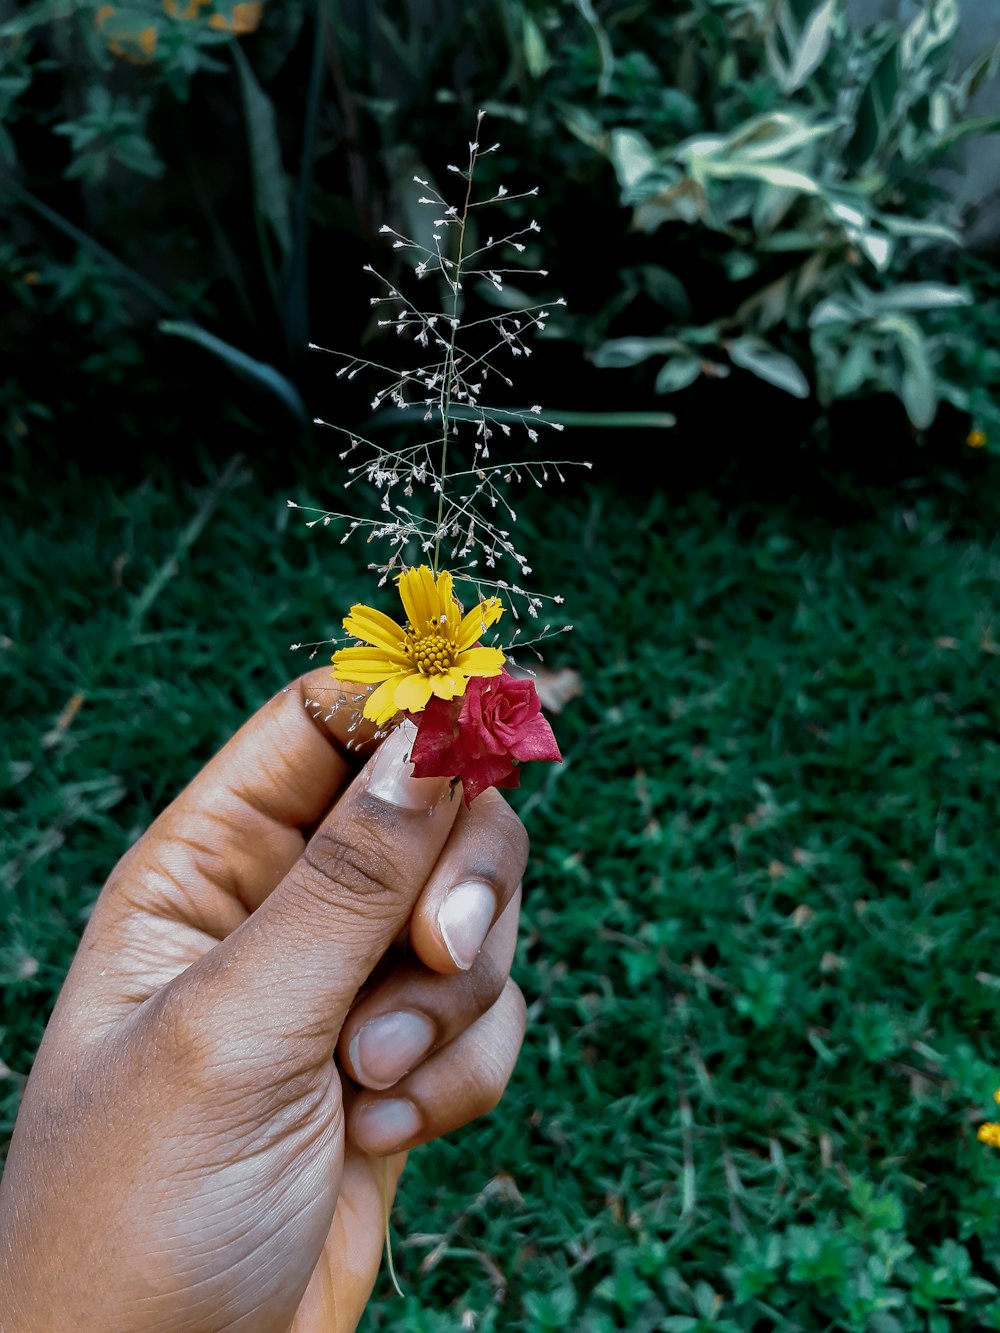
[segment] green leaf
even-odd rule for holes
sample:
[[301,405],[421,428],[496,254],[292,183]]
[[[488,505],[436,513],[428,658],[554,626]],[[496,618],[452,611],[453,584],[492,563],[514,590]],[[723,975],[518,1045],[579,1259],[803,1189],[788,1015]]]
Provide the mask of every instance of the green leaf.
[[610,155],[610,137],[597,117],[584,108],[573,104],[554,102],[560,120],[567,130],[584,145],[601,155]]
[[834,398],[840,399],[849,397],[858,391],[869,379],[876,364],[873,349],[869,340],[861,337],[853,337],[837,367],[833,377],[832,390]]
[[532,1322],[532,1327],[538,1329],[540,1333],[548,1333],[566,1328],[573,1317],[577,1302],[576,1291],[567,1283],[548,1292],[528,1292],[525,1298],[525,1310]]
[[[664,429],[676,426],[676,417],[671,413],[655,411],[577,411],[546,408],[538,418],[543,422],[551,422],[574,428],[590,428],[604,430],[633,429]],[[411,406],[394,411],[391,416],[384,413],[373,417],[361,427],[364,431],[384,428],[391,423],[423,422],[426,416],[426,408],[422,406]],[[449,414],[451,419],[478,422],[481,418],[480,410],[454,403]],[[526,415],[528,408],[510,408],[510,413]]]
[[533,17],[525,9],[522,13],[522,39],[526,66],[531,76],[536,79],[541,78],[551,66],[551,61],[541,29]]
[[984,52],[964,71],[959,86],[962,107],[995,77],[1000,66],[1000,42],[996,42]]
[[676,419],[671,413],[652,411],[617,411],[595,412],[547,409],[542,413],[542,419],[559,423],[569,427],[583,427],[599,429],[657,429],[670,428],[676,425]]
[[845,324],[852,325],[870,316],[871,310],[860,301],[841,296],[828,297],[816,306],[810,315],[809,324],[813,329],[833,324]]
[[901,78],[898,40],[893,39],[876,67],[862,96],[856,116],[856,129],[850,145],[850,152],[857,162],[867,162],[876,152],[881,142],[884,131],[892,115]]
[[800,399],[808,398],[811,392],[809,383],[799,366],[787,355],[777,352],[761,339],[749,336],[729,342],[725,347],[734,365],[749,371],[765,381]]
[[936,51],[954,38],[959,27],[959,11],[957,0],[928,0],[903,33],[900,49],[902,64],[909,69],[915,69],[925,65]]
[[600,368],[622,368],[638,364],[654,356],[677,351],[687,351],[682,342],[672,337],[644,337],[634,336],[610,340],[598,347],[593,354],[593,364]]
[[679,321],[685,321],[690,315],[690,301],[683,284],[675,274],[659,265],[643,264],[628,272],[633,273],[639,284],[639,289],[652,300],[675,315]]
[[782,231],[761,239],[757,246],[758,250],[767,253],[784,253],[801,251],[810,252],[816,251],[818,240],[814,232],[799,229]]
[[634,991],[638,989],[659,972],[660,964],[656,954],[651,952],[626,952],[623,956],[622,962],[629,990]]
[[773,159],[796,151],[822,138],[828,137],[839,128],[840,122],[833,118],[812,125],[804,115],[787,112],[772,112],[748,120],[727,137],[713,136],[699,136],[688,141],[679,152],[678,156],[703,156],[757,161]]
[[879,223],[892,235],[905,238],[920,239],[958,246],[962,244],[962,237],[955,229],[942,223],[930,220],[916,219],[887,214],[878,218]]
[[633,189],[643,178],[657,170],[659,165],[657,156],[646,138],[636,131],[621,129],[613,129],[610,135],[610,157],[619,183],[626,192]]
[[706,206],[705,193],[702,185],[695,180],[680,178],[665,189],[641,203],[636,209],[634,216],[634,226],[638,231],[652,232],[664,223],[670,221],[681,221],[691,224],[705,222]]
[[678,357],[664,363],[657,375],[654,388],[658,394],[666,394],[680,391],[692,384],[701,375],[701,363],[699,359],[691,355]]
[[300,422],[308,425],[309,418],[304,404],[295,385],[272,366],[257,360],[196,325],[182,321],[160,321],[157,326],[161,332],[184,338],[196,343],[225,361],[234,371],[266,388],[279,399]]
[[695,1310],[701,1319],[709,1322],[713,1321],[722,1304],[722,1299],[709,1283],[700,1279],[695,1285],[693,1292],[693,1302]]
[[917,429],[928,429],[937,413],[938,399],[935,376],[925,338],[919,327],[911,320],[902,315],[890,314],[881,316],[875,327],[894,336],[903,361],[903,369],[900,381],[900,397],[911,421]]
[[[806,173],[781,165],[754,162],[741,159],[724,161],[720,160],[699,159],[697,172],[708,178],[725,179],[753,179],[812,195],[820,194],[819,184]],[[694,162],[691,174],[695,174]]]
[[597,87],[598,96],[604,98],[610,90],[615,64],[614,52],[606,32],[598,17],[591,0],[574,0],[574,4],[590,28],[598,50],[600,65]]
[[124,166],[133,171],[154,178],[161,177],[166,168],[155,152],[149,140],[143,134],[130,134],[118,139],[114,145],[114,157]]
[[963,139],[973,135],[983,135],[997,133],[1000,129],[1000,114],[993,114],[972,118],[953,124],[934,141],[934,148],[938,151],[944,151]]
[[873,306],[879,310],[914,310],[947,309],[967,306],[972,303],[971,295],[960,288],[941,283],[929,282],[901,284],[873,297]]
[[257,208],[270,225],[283,254],[287,255],[291,247],[291,223],[288,186],[282,164],[273,103],[261,88],[238,43],[233,42],[231,49],[239,77],[249,145]]
[[38,3],[28,7],[22,13],[0,25],[0,37],[21,37],[36,26],[59,20],[70,18],[78,9],[78,0],[38,0]]
[[891,263],[893,252],[893,244],[891,238],[867,228],[857,233],[853,238],[859,247],[879,272],[885,271]]
[[785,86],[785,92],[793,92],[800,88],[824,60],[833,34],[834,21],[840,11],[840,0],[826,0],[812,14],[804,25],[799,46]]

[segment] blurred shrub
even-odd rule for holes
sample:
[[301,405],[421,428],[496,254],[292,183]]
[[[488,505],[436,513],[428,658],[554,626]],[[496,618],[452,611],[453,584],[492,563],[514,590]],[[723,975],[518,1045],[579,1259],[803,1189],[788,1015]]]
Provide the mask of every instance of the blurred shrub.
[[[154,328],[185,335],[265,391],[277,409],[307,423],[324,391],[305,354],[308,337],[342,347],[366,336],[367,302],[356,281],[380,222],[405,219],[412,175],[439,180],[479,105],[505,149],[490,160],[499,180],[545,183],[532,209],[545,230],[539,253],[569,299],[568,313],[549,325],[556,384],[586,356],[597,368],[627,371],[629,406],[652,406],[659,395],[680,393],[681,421],[718,411],[718,380],[737,403],[752,376],[816,407],[875,393],[897,396],[917,430],[928,428],[943,397],[968,418],[966,429],[994,437],[996,366],[984,366],[980,339],[968,336],[970,291],[956,276],[962,218],[937,173],[963,139],[998,128],[993,119],[964,117],[970,96],[997,72],[997,51],[986,52],[966,71],[952,68],[959,0],[926,0],[910,26],[852,24],[841,0],[678,0],[668,5],[593,4],[591,0],[487,0],[473,9],[447,0],[368,5],[358,0],[233,4],[220,0],[139,0],[131,6],[39,0],[0,25],[0,205],[7,213],[0,268],[11,314],[0,318],[0,344],[9,368],[0,403],[15,438],[46,417],[115,397],[120,427],[132,435],[174,418],[177,381],[203,376],[220,405],[234,382],[216,375],[218,360],[167,350]],[[621,404],[622,374],[571,379],[584,410]],[[63,367],[57,404],[41,365],[55,354]],[[260,400],[236,395],[256,421]]]
[[[265,17],[262,3],[213,4],[208,0],[166,0],[122,6],[41,0],[0,25],[0,182],[0,199],[6,215],[0,265],[10,313],[0,322],[0,339],[11,374],[0,392],[8,437],[24,436],[34,418],[66,414],[100,401],[106,422],[135,436],[176,424],[176,407],[165,415],[157,408],[173,398],[187,368],[165,353],[155,325],[197,340],[264,387],[302,421],[306,415],[292,378],[293,346],[305,349],[304,270],[291,282],[285,261],[305,236],[293,237],[276,113],[237,41],[259,30]],[[293,55],[306,26],[304,4],[274,5],[258,64],[274,80]],[[200,327],[201,321],[234,336],[235,344]],[[304,113],[301,96],[292,111],[300,121]]]
[[[635,232],[655,238],[642,264],[622,271],[618,295],[570,330],[591,345],[594,364],[611,369],[649,363],[657,394],[675,393],[704,378],[719,380],[738,367],[801,399],[814,392],[822,406],[864,393],[887,392],[900,398],[915,428],[929,427],[942,394],[967,407],[953,381],[940,382],[947,338],[932,335],[926,315],[969,305],[969,291],[927,276],[946,271],[960,242],[960,212],[934,173],[964,138],[1000,128],[1000,118],[963,118],[969,99],[997,71],[997,50],[986,52],[968,69],[956,72],[951,58],[960,15],[957,0],[927,0],[905,31],[892,23],[860,28],[849,22],[842,0],[692,0],[680,5],[649,6],[639,20],[610,29],[600,73],[608,95],[599,103],[576,94],[581,81],[564,49],[555,14],[525,24],[522,41],[536,71],[545,74],[550,118],[611,163]],[[972,366],[959,355],[949,371],[960,376]]]

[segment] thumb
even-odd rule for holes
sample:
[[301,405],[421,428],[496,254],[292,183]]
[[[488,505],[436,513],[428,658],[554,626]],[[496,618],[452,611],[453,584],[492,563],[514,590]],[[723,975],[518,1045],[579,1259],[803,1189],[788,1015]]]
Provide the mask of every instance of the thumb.
[[416,728],[404,721],[384,741],[307,843],[304,853],[263,904],[231,934],[173,981],[168,1011],[227,1042],[267,1057],[268,1038],[286,1045],[290,1037],[304,1066],[329,1061],[344,1021],[358,991],[406,923],[455,821],[461,801],[450,798],[448,778],[414,779],[409,756]]

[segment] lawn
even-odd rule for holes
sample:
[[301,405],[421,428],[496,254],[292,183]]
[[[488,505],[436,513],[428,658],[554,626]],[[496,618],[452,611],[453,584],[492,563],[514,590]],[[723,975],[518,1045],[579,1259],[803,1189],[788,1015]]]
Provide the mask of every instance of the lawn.
[[[606,481],[525,498],[521,534],[543,589],[562,593],[576,630],[553,641],[548,663],[577,670],[584,689],[554,720],[566,763],[529,770],[515,800],[534,843],[515,975],[529,1000],[528,1040],[506,1099],[489,1119],[413,1156],[393,1217],[405,1305],[382,1281],[364,1328],[374,1330],[760,1331],[1000,1329],[1000,1269],[992,1257],[1000,1210],[1000,1155],[975,1140],[1000,1080],[1000,930],[995,802],[1000,779],[1000,548],[992,535],[1000,478],[978,459],[976,479],[941,468],[918,483],[853,492],[843,486],[752,501],[723,486],[680,491]],[[329,502],[316,459],[275,482],[275,465],[153,467],[141,484],[24,454],[1,483],[0,683],[5,703],[0,861],[0,1142],[10,1130],[24,1076],[90,907],[111,864],[247,713],[310,662],[289,644],[332,635],[344,606],[370,593],[363,546],[341,546],[332,530],[308,530],[286,501]]]

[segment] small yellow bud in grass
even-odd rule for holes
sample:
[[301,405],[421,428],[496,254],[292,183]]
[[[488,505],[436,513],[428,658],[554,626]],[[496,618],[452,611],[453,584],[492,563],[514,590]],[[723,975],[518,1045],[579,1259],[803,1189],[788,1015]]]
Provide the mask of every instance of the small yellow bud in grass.
[[967,436],[966,442],[970,447],[975,449],[982,448],[987,444],[988,440],[986,433],[977,429],[971,431]]
[[988,1122],[979,1126],[977,1133],[977,1137],[979,1141],[995,1148],[1000,1148],[1000,1124]]
[[1000,1089],[997,1089],[993,1095],[996,1103],[1000,1104]]

